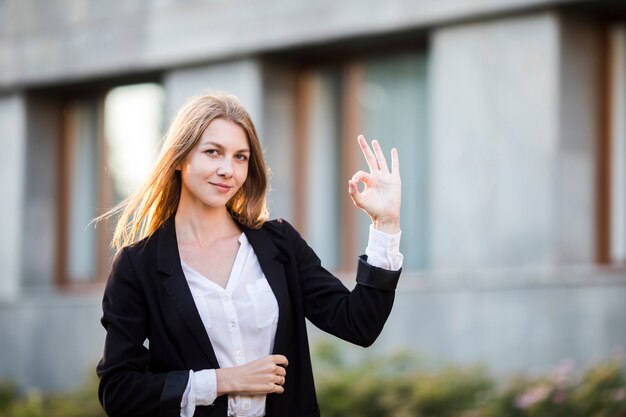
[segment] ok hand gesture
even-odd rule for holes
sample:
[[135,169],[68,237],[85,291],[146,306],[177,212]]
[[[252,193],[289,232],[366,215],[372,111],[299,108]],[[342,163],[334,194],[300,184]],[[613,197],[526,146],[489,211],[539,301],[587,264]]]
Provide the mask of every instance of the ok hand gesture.
[[[349,181],[348,191],[354,204],[366,212],[370,217],[375,228],[387,233],[395,233],[399,231],[401,195],[401,183],[399,169],[398,151],[394,147],[391,151],[391,171],[388,167],[387,162],[378,141],[372,140],[372,150],[362,134],[357,139],[368,165],[370,172],[357,171]],[[364,186],[363,192],[359,190],[359,182],[363,182]]]

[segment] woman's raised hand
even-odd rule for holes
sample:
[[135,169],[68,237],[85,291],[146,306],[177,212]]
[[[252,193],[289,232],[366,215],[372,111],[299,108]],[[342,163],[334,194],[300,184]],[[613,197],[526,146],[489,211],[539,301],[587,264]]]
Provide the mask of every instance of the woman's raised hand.
[[[394,147],[391,151],[391,169],[389,169],[385,157],[378,141],[373,140],[371,149],[363,135],[359,135],[357,140],[371,172],[357,171],[349,181],[348,191],[354,204],[366,212],[370,217],[375,228],[388,233],[397,233],[400,229],[401,179],[400,180],[398,152]],[[363,182],[364,186],[363,192],[359,190],[359,182]]]
[[280,394],[284,392],[283,386],[285,382],[288,361],[286,357],[282,355],[269,355],[243,365],[234,367],[216,369],[217,387],[217,395],[229,394],[250,395],[254,395],[276,393]]

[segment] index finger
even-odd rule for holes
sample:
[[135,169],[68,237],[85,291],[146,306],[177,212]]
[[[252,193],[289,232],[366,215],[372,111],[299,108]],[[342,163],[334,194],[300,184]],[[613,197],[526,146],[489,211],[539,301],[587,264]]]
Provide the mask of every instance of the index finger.
[[379,167],[376,158],[373,153],[363,135],[359,135],[357,138],[359,144],[365,158],[370,171],[375,171],[379,169]]
[[372,141],[372,145],[378,166],[381,170],[385,171],[389,171],[388,170],[386,159],[382,150],[380,144],[377,140],[373,140],[375,141]]
[[274,361],[275,364],[285,366],[285,367],[288,366],[288,360],[284,355],[280,355],[276,354],[278,355],[272,355],[272,357]]

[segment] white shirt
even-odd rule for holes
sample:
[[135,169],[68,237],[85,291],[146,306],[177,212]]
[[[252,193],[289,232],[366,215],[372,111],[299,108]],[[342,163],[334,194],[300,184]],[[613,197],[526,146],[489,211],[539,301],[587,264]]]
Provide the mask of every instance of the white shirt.
[[[239,238],[240,245],[226,287],[222,288],[181,261],[181,265],[198,311],[221,367],[232,367],[241,365],[268,355],[272,352],[278,320],[278,305],[275,297],[259,264],[255,254],[244,233]],[[181,401],[181,417],[192,417],[197,405],[211,405],[217,397],[217,385],[215,369],[208,369],[195,372],[190,371],[189,380]],[[398,270],[402,266],[403,256],[399,253],[400,232],[390,235],[379,231],[370,226],[370,233],[366,254],[371,265],[390,270]],[[228,416],[247,417],[261,417],[265,415],[265,395],[250,396],[228,395]]]

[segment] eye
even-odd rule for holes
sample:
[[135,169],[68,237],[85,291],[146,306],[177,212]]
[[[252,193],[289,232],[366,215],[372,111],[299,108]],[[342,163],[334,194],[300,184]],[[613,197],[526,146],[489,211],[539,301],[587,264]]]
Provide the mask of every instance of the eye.
[[237,154],[236,156],[235,154],[235,159],[239,160],[240,161],[246,161],[248,160],[248,156],[244,154]]
[[204,152],[210,156],[215,156],[219,154],[219,151],[216,149],[208,149]]

